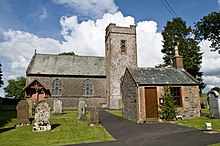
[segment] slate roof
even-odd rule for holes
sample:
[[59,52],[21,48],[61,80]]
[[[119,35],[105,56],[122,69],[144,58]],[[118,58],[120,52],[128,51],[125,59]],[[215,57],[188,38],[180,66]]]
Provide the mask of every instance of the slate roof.
[[133,70],[129,69],[131,73],[137,84],[150,85],[187,85],[191,84],[195,85],[199,83],[198,81],[187,72],[183,69],[169,68],[137,68]]
[[82,75],[91,76],[106,76],[105,69],[105,58],[103,57],[82,56],[74,56],[64,55],[44,54],[35,54],[32,58],[32,59],[26,71],[27,75],[35,74],[40,75],[79,75],[84,76]]

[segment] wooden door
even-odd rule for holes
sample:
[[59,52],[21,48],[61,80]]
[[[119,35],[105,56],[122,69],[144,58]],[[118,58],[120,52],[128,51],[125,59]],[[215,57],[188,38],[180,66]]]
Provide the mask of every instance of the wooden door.
[[146,107],[146,118],[149,119],[158,119],[158,113],[157,98],[157,92],[156,87],[148,87],[146,88],[145,89],[145,97],[146,101],[145,99]]

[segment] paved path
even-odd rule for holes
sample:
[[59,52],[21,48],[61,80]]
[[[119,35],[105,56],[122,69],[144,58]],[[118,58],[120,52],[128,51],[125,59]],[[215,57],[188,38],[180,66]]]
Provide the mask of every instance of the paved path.
[[141,124],[141,125],[133,123],[120,117],[116,116],[102,110],[100,112],[100,122],[105,128],[116,140],[116,141],[81,144],[73,145],[76,146],[204,146],[216,143],[220,143],[220,134],[208,134],[196,129],[180,126],[174,124],[164,123],[155,123]]

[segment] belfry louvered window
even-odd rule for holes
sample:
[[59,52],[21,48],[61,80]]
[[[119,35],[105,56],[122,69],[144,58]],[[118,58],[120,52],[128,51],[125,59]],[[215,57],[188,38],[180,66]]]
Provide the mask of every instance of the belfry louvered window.
[[62,81],[58,79],[54,79],[56,80],[53,80],[52,85],[52,96],[62,96],[62,92],[63,88]]
[[121,40],[120,46],[121,48],[121,54],[126,54],[126,40]]
[[83,95],[93,95],[94,90],[93,89],[93,85],[91,80],[86,80],[85,82],[84,80],[83,87]]

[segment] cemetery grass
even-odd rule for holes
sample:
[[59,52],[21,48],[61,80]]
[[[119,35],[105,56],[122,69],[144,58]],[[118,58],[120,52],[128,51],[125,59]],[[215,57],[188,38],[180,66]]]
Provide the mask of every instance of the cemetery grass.
[[218,132],[220,132],[220,119],[212,119],[205,116],[203,116],[201,117],[193,118],[189,119],[179,120],[174,122],[175,124],[185,126],[194,128],[202,130],[205,130],[205,123],[211,123],[212,125],[212,130]]
[[108,112],[117,116],[122,117],[122,110],[105,110]]
[[115,140],[100,124],[96,126],[92,127],[89,126],[89,113],[86,114],[88,121],[77,121],[77,111],[64,111],[62,116],[54,116],[51,114],[50,120],[52,129],[51,131],[39,132],[32,132],[33,122],[34,124],[33,117],[31,117],[32,125],[15,127],[16,121],[16,112],[4,112],[0,113],[0,137],[1,145],[5,145],[10,146],[18,145],[26,146],[33,145],[31,146],[38,145],[45,145],[49,146],[54,145],[61,145],[70,144],[85,143],[105,141],[110,141]]

